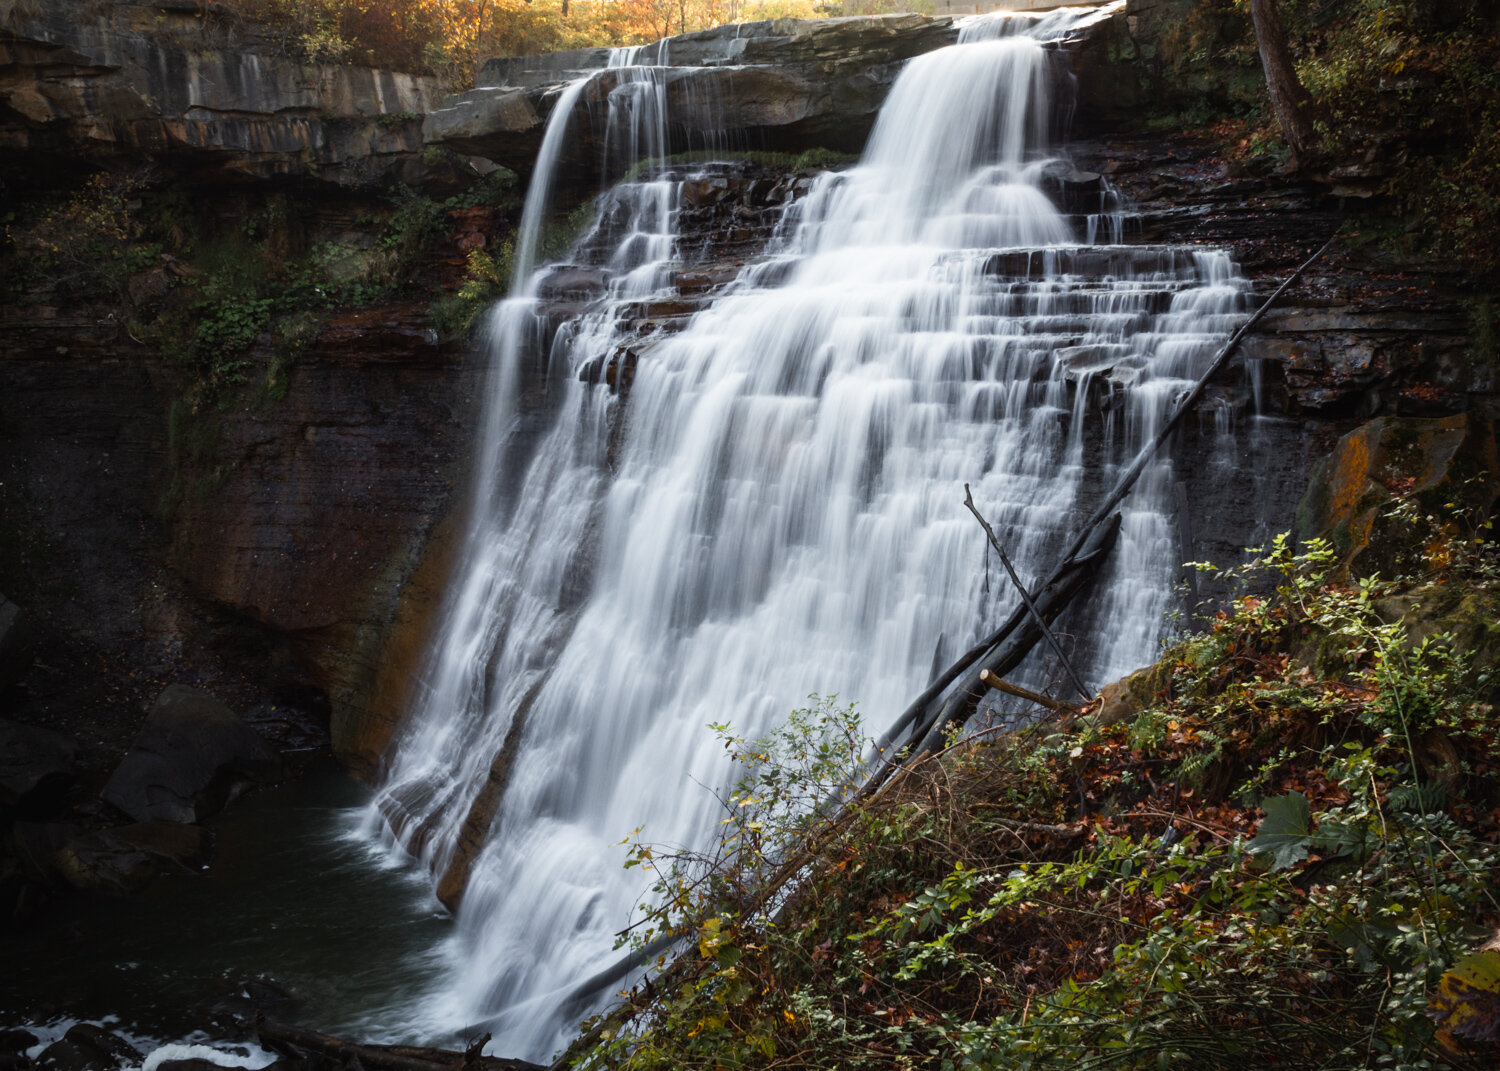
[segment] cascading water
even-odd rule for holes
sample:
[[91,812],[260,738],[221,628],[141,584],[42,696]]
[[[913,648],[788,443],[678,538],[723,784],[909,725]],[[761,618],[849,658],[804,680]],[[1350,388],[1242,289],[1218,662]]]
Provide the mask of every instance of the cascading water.
[[[610,191],[580,258],[608,270],[608,293],[557,328],[541,295],[559,279],[538,272],[495,312],[496,371],[467,547],[422,688],[375,807],[390,829],[462,901],[452,946],[453,972],[433,1012],[449,1029],[484,1020],[505,1053],[545,1056],[580,1017],[565,997],[602,966],[643,889],[609,845],[637,826],[654,842],[705,844],[716,826],[715,788],[734,779],[708,722],[761,734],[813,692],[854,700],[878,732],[927,684],[937,642],[944,662],[1010,611],[1014,593],[979,581],[983,537],[961,506],[966,481],[1024,573],[1041,574],[1122,459],[1127,461],[1234,322],[1244,288],[1221,253],[1084,243],[1118,224],[1062,215],[1044,192],[1067,167],[1047,155],[1059,54],[1049,43],[1098,13],[1062,12],[1042,19],[981,20],[956,47],[911,60],[892,91],[858,168],[825,176],[784,218],[777,247],[678,333],[635,338],[624,309],[677,296],[671,285],[678,184],[669,171]],[[1149,659],[1167,605],[1175,552],[1167,519],[1170,462],[1151,468],[1128,502],[1120,543],[1087,611],[1073,615],[1077,662],[1096,685]],[[610,93],[611,124],[622,122],[638,158],[663,154],[666,126],[655,68],[636,68]],[[531,197],[541,198],[582,83],[564,90],[547,134]],[[628,344],[636,363],[627,403],[591,370],[613,361],[621,378]],[[522,373],[548,377],[546,404],[518,406]],[[534,250],[543,209],[529,207],[519,249]]]

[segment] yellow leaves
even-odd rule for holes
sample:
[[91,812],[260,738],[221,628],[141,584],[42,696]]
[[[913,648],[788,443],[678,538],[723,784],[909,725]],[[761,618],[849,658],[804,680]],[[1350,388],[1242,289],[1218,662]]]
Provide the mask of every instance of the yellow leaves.
[[705,959],[714,959],[721,948],[731,940],[731,934],[723,929],[723,920],[719,918],[709,918],[704,921],[699,930],[698,939],[699,954]]
[[1500,1041],[1500,951],[1485,950],[1462,959],[1441,977],[1436,992],[1430,1001],[1427,1014],[1438,1024],[1440,1033],[1477,1041]]

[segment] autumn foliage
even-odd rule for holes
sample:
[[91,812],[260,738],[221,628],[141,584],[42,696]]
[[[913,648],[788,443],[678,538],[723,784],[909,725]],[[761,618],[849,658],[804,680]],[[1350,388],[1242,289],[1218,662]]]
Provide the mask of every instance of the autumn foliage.
[[588,46],[624,46],[733,22],[789,16],[802,17],[885,9],[881,0],[706,0],[385,0],[228,0],[227,5],[270,26],[289,50],[315,61],[357,62],[437,73],[454,89],[470,84],[478,67],[489,57],[532,54]]
[[[614,1071],[690,1068],[921,1068],[933,1071],[1076,1071],[1081,1068],[1491,1069],[1500,1053],[1500,906],[1492,879],[1500,862],[1500,728],[1489,670],[1500,585],[1500,557],[1485,539],[1458,539],[1402,580],[1346,579],[1329,544],[1314,541],[1300,553],[1280,537],[1250,567],[1222,574],[1252,587],[1132,681],[1129,697],[1021,726],[1003,724],[901,769],[880,793],[840,809],[867,755],[853,713],[822,701],[765,740],[745,741],[718,727],[751,774],[726,797],[722,841],[706,856],[636,840],[629,862],[657,878],[639,924],[627,934],[646,955],[675,935],[679,954],[657,953],[654,971],[570,1052],[575,1067]],[[790,888],[768,904],[758,891],[787,865],[802,864]],[[1401,622],[1392,607],[1423,607]]]

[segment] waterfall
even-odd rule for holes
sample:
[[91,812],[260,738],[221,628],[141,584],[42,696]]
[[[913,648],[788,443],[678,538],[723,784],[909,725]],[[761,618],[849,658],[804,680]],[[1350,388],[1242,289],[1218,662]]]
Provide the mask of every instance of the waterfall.
[[[656,843],[706,844],[719,818],[714,792],[736,777],[708,722],[760,735],[815,692],[855,702],[877,733],[926,685],[935,657],[950,659],[1011,611],[1015,596],[998,577],[986,585],[983,535],[962,507],[965,481],[1028,580],[1044,574],[1076,525],[1237,320],[1245,287],[1222,252],[1093,243],[1120,235],[1103,193],[1092,212],[1061,211],[1047,194],[1082,181],[1052,149],[1071,76],[1057,42],[1100,14],[1095,10],[972,22],[958,45],[909,61],[892,90],[859,166],[824,176],[784,214],[774,247],[680,329],[641,336],[628,309],[672,298],[680,188],[691,169],[652,168],[608,191],[571,268],[539,270],[493,314],[495,369],[466,548],[413,710],[375,805],[376,820],[430,868],[458,908],[450,974],[431,1011],[450,1030],[483,1021],[503,1053],[544,1058],[581,1017],[564,997],[605,963],[643,888],[614,843],[638,826]],[[1094,687],[1151,659],[1175,572],[1170,460],[1153,465],[1128,501],[1119,546],[1088,607],[1063,620],[1083,672]],[[611,70],[606,154],[642,159],[665,151],[661,67]],[[573,84],[554,109],[530,199],[540,200],[583,83]],[[564,319],[547,303],[587,268],[607,290]],[[520,248],[533,249],[545,208],[528,206]],[[1051,671],[1040,654],[1027,672],[1041,686]]]

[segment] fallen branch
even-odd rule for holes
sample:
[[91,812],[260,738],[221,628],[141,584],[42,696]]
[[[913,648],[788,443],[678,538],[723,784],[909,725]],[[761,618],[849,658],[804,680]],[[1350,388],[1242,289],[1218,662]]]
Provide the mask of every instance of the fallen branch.
[[1266,314],[1274,303],[1337,239],[1336,233],[1299,265],[1246,322],[1234,332],[1190,390],[1179,398],[1171,414],[1149,443],[1144,446],[1116,483],[1115,487],[1084,523],[1075,541],[1064,556],[1065,561],[1079,550],[1086,543],[1093,528],[1104,521],[1116,508],[1129,492],[1152,458],[1188,412],[1199,400],[1210,381],[1220,372],[1246,335]]
[[[917,752],[923,752],[937,747],[947,726],[965,724],[976,708],[984,687],[978,678],[985,670],[1002,679],[1022,664],[1040,639],[1040,632],[1024,607],[1018,607],[1013,615],[1018,626],[985,653],[940,707],[932,707],[919,724]],[[1076,596],[1092,583],[1117,540],[1121,522],[1120,514],[1114,514],[1108,522],[1091,533],[1089,541],[1059,571],[1056,579],[1040,592],[1034,601],[1043,619],[1050,621],[1061,615]]]
[[[899,753],[898,740],[917,741],[916,751],[928,750],[937,743],[933,730],[954,715],[956,699],[965,705],[979,686],[976,664],[1002,677],[1022,661],[1040,636],[1035,629],[1024,631],[1031,614],[1025,606],[1018,606],[1001,626],[963,656],[921,693],[876,744],[882,756]],[[1118,530],[1118,519],[1106,529],[1094,532],[1094,543],[1060,565],[1049,582],[1032,600],[1044,616],[1055,617],[1092,577],[1108,551]],[[951,685],[967,671],[971,680],[956,690],[941,709],[933,705],[947,693]]]
[[979,680],[992,689],[1039,705],[1056,713],[1077,716],[1082,709],[1072,704],[1065,703],[1005,680],[985,669],[980,671]]
[[1026,832],[1066,839],[1071,839],[1089,832],[1089,826],[1083,822],[1067,825],[1059,825],[1008,819],[988,819],[993,825],[1019,832]]
[[996,551],[1003,566],[1024,604],[1053,650],[1080,696],[1087,703],[1093,696],[1084,685],[1045,619],[1037,608],[1032,597],[1017,574],[1006,551],[999,541],[993,529],[974,504],[969,484],[965,483],[965,505],[984,530],[991,545]]
[[[1077,535],[1063,555],[1060,563],[1037,591],[1045,592],[1068,574],[1101,525],[1112,516],[1155,454],[1201,397],[1209,382],[1220,372],[1248,332],[1263,318],[1275,302],[1336,240],[1335,234],[1297,267],[1248,320],[1231,335],[1190,390],[1179,398],[1170,416],[1122,474],[1111,491],[1081,526]],[[933,718],[929,708],[962,676],[983,659],[985,666],[1002,675],[1007,671],[994,669],[992,653],[1017,629],[1019,615],[1013,614],[999,629],[967,651],[922,692],[883,739],[884,750],[894,750],[910,726],[927,724],[928,729],[910,732],[906,738],[925,750],[932,738],[932,726],[951,720],[955,704],[950,700],[943,713]]]
[[[1060,563],[1032,595],[1023,591],[1023,604],[1001,626],[970,649],[931,682],[876,745],[880,761],[862,786],[828,821],[807,836],[742,911],[740,918],[753,918],[846,827],[860,804],[884,792],[926,754],[943,751],[939,728],[956,712],[972,702],[974,688],[981,684],[1012,694],[1024,690],[1001,679],[1035,646],[1047,624],[1092,577],[1117,536],[1120,518],[1114,511],[1134,485],[1148,463],[1231,356],[1248,331],[1261,320],[1274,302],[1335,240],[1331,238],[1291,274],[1250,319],[1231,336],[1190,391],[1181,397],[1168,420],[1136,457],[1109,494],[1084,523]],[[602,1015],[588,1032],[573,1041],[548,1070],[563,1071],[575,1056],[593,1046],[611,1023],[620,1028],[643,1009],[638,997],[653,991],[653,982],[638,985],[612,1015]],[[711,961],[680,956],[657,980],[676,982],[696,976]],[[592,978],[619,977],[640,964],[642,953],[635,953]],[[932,705],[979,662],[969,686],[961,687],[938,709]],[[1034,693],[1020,696],[1054,710],[1059,706],[1072,713],[1077,709]],[[1036,832],[1075,834],[1072,828],[1038,826]],[[896,746],[903,733],[916,747]],[[1043,627],[1021,632],[1027,620]],[[1111,523],[1101,538],[1100,528],[1107,520]],[[582,996],[582,986],[572,996]]]

